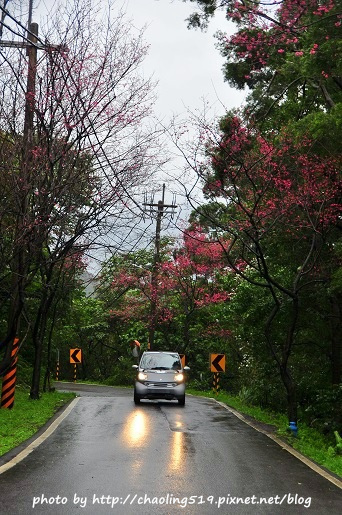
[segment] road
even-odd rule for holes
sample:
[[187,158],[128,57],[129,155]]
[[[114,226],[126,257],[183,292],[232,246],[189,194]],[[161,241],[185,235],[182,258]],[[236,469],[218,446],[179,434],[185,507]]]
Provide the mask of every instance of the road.
[[92,514],[200,514],[293,514],[306,513],[324,515],[341,513],[342,503],[341,490],[329,481],[312,470],[273,441],[240,420],[235,415],[213,400],[188,396],[184,409],[175,402],[159,401],[146,401],[135,407],[131,389],[74,385],[68,387],[77,388],[79,396],[73,408],[51,435],[24,459],[0,475],[0,514],[51,514],[55,515]]

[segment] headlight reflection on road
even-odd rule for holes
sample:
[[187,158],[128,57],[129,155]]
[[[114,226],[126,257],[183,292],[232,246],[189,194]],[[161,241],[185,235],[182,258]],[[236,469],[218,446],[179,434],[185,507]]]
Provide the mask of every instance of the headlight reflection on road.
[[149,421],[147,416],[143,410],[134,410],[129,416],[125,424],[123,432],[123,436],[126,443],[129,447],[140,447],[144,446],[147,442],[147,437],[149,430]]
[[169,456],[170,456],[169,467],[169,471],[174,472],[179,472],[183,469],[185,462],[185,455],[184,448],[185,440],[184,442],[185,434],[180,431],[173,431],[172,434],[171,446]]

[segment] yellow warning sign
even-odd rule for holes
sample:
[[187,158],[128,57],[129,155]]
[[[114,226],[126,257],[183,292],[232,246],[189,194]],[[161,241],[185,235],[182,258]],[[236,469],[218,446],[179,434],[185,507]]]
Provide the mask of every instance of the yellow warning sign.
[[179,354],[181,361],[182,367],[184,368],[187,364],[187,358],[185,354]]
[[213,372],[225,372],[225,354],[210,354],[210,371]]
[[74,349],[70,349],[70,363],[73,364],[78,364],[82,362],[82,350],[78,348]]

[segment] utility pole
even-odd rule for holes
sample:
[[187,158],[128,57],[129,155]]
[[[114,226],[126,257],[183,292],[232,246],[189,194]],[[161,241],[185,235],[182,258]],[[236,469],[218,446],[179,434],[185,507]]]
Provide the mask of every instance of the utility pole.
[[[18,214],[16,224],[16,235],[13,241],[18,241],[24,229],[28,200],[25,188],[29,181],[30,167],[29,163],[30,159],[30,151],[33,141],[33,127],[36,77],[38,25],[35,23],[31,23],[27,32],[27,42],[0,40],[0,46],[5,47],[26,48],[26,53],[28,57],[28,68],[26,85],[24,122],[22,152],[20,172],[21,183],[24,187],[21,192],[20,211]],[[24,246],[20,245],[14,249],[13,255],[12,284],[12,297],[8,319],[8,343],[6,353],[6,361],[10,361],[11,357],[11,347],[13,339],[18,336],[19,330],[20,317],[23,305],[24,285],[26,278],[25,250]],[[8,13],[2,9],[2,23]]]
[[[60,45],[38,44],[38,23],[32,23],[33,0],[30,0],[29,5],[28,27],[27,31],[26,42],[22,41],[12,41],[0,40],[0,46],[5,47],[26,48],[26,54],[28,57],[28,64],[25,107],[25,117],[23,135],[23,168],[22,172],[25,185],[28,178],[29,168],[28,164],[30,159],[30,149],[33,143],[33,135],[35,100],[37,61],[37,50],[42,50],[57,51],[64,47]],[[1,23],[5,18],[9,13],[4,9],[2,9],[2,16]]]
[[26,157],[28,157],[29,149],[33,143],[33,124],[34,120],[35,98],[36,82],[37,60],[37,52],[38,24],[36,23],[30,23],[28,35],[29,44],[27,44],[26,51],[29,59],[28,64],[27,86],[26,91],[25,116],[24,129],[24,147],[26,147]]
[[[27,274],[27,265],[26,254],[27,250],[24,245],[20,244],[16,247],[16,242],[20,241],[25,228],[28,200],[27,189],[32,171],[30,163],[31,159],[31,149],[33,144],[34,132],[35,92],[36,86],[37,50],[59,50],[62,46],[38,44],[38,23],[31,23],[33,0],[29,1],[29,12],[28,27],[23,41],[12,41],[0,39],[0,47],[8,47],[25,49],[28,57],[28,66],[26,86],[25,101],[24,124],[21,153],[20,182],[23,186],[20,192],[20,209],[17,216],[16,225],[16,232],[14,239],[12,262],[12,273],[11,304],[9,309],[7,335],[5,339],[7,347],[1,369],[6,369],[11,363],[11,352],[13,339],[18,336],[21,313],[23,308],[24,291]],[[4,8],[8,3],[4,1],[1,6],[0,37],[2,37],[5,17],[8,17],[15,21],[19,26],[24,27]]]
[[[158,271],[160,260],[160,244],[161,224],[163,216],[167,214],[173,214],[176,207],[177,207],[175,203],[169,204],[165,204],[165,184],[163,184],[162,200],[159,200],[158,203],[150,203],[144,202],[143,206],[149,207],[149,213],[156,213],[156,224],[155,243],[154,256],[151,274],[151,287],[150,310],[149,333],[149,340],[148,347],[150,351],[154,348],[154,338],[156,326],[157,316],[158,286]],[[172,211],[164,211],[168,209]]]
[[[23,135],[21,167],[21,183],[24,187],[22,191],[20,212],[18,215],[16,231],[19,239],[25,227],[25,218],[27,210],[28,198],[24,188],[29,184],[31,170],[30,163],[31,158],[30,149],[32,148],[34,127],[35,96],[36,82],[37,56],[38,49],[45,50],[58,50],[62,47],[55,45],[43,45],[38,43],[38,23],[31,23],[33,0],[30,0],[28,27],[26,41],[12,41],[0,40],[0,47],[24,48],[28,57],[28,65],[25,100],[25,113]],[[16,337],[19,330],[19,320],[22,309],[24,283],[26,274],[25,261],[25,248],[21,246],[14,251],[12,299],[8,323],[8,335],[10,340]],[[7,10],[3,8],[1,10],[1,23],[4,23],[5,17],[10,16]],[[10,359],[10,348],[7,354]]]

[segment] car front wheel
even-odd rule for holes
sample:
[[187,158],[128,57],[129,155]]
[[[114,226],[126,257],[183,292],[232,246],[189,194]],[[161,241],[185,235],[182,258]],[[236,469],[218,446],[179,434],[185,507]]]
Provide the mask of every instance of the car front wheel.
[[178,399],[178,403],[180,406],[184,406],[185,404],[185,394],[180,398]]
[[137,391],[134,391],[134,402],[136,405],[140,403],[140,399],[141,400],[139,395],[135,392]]

